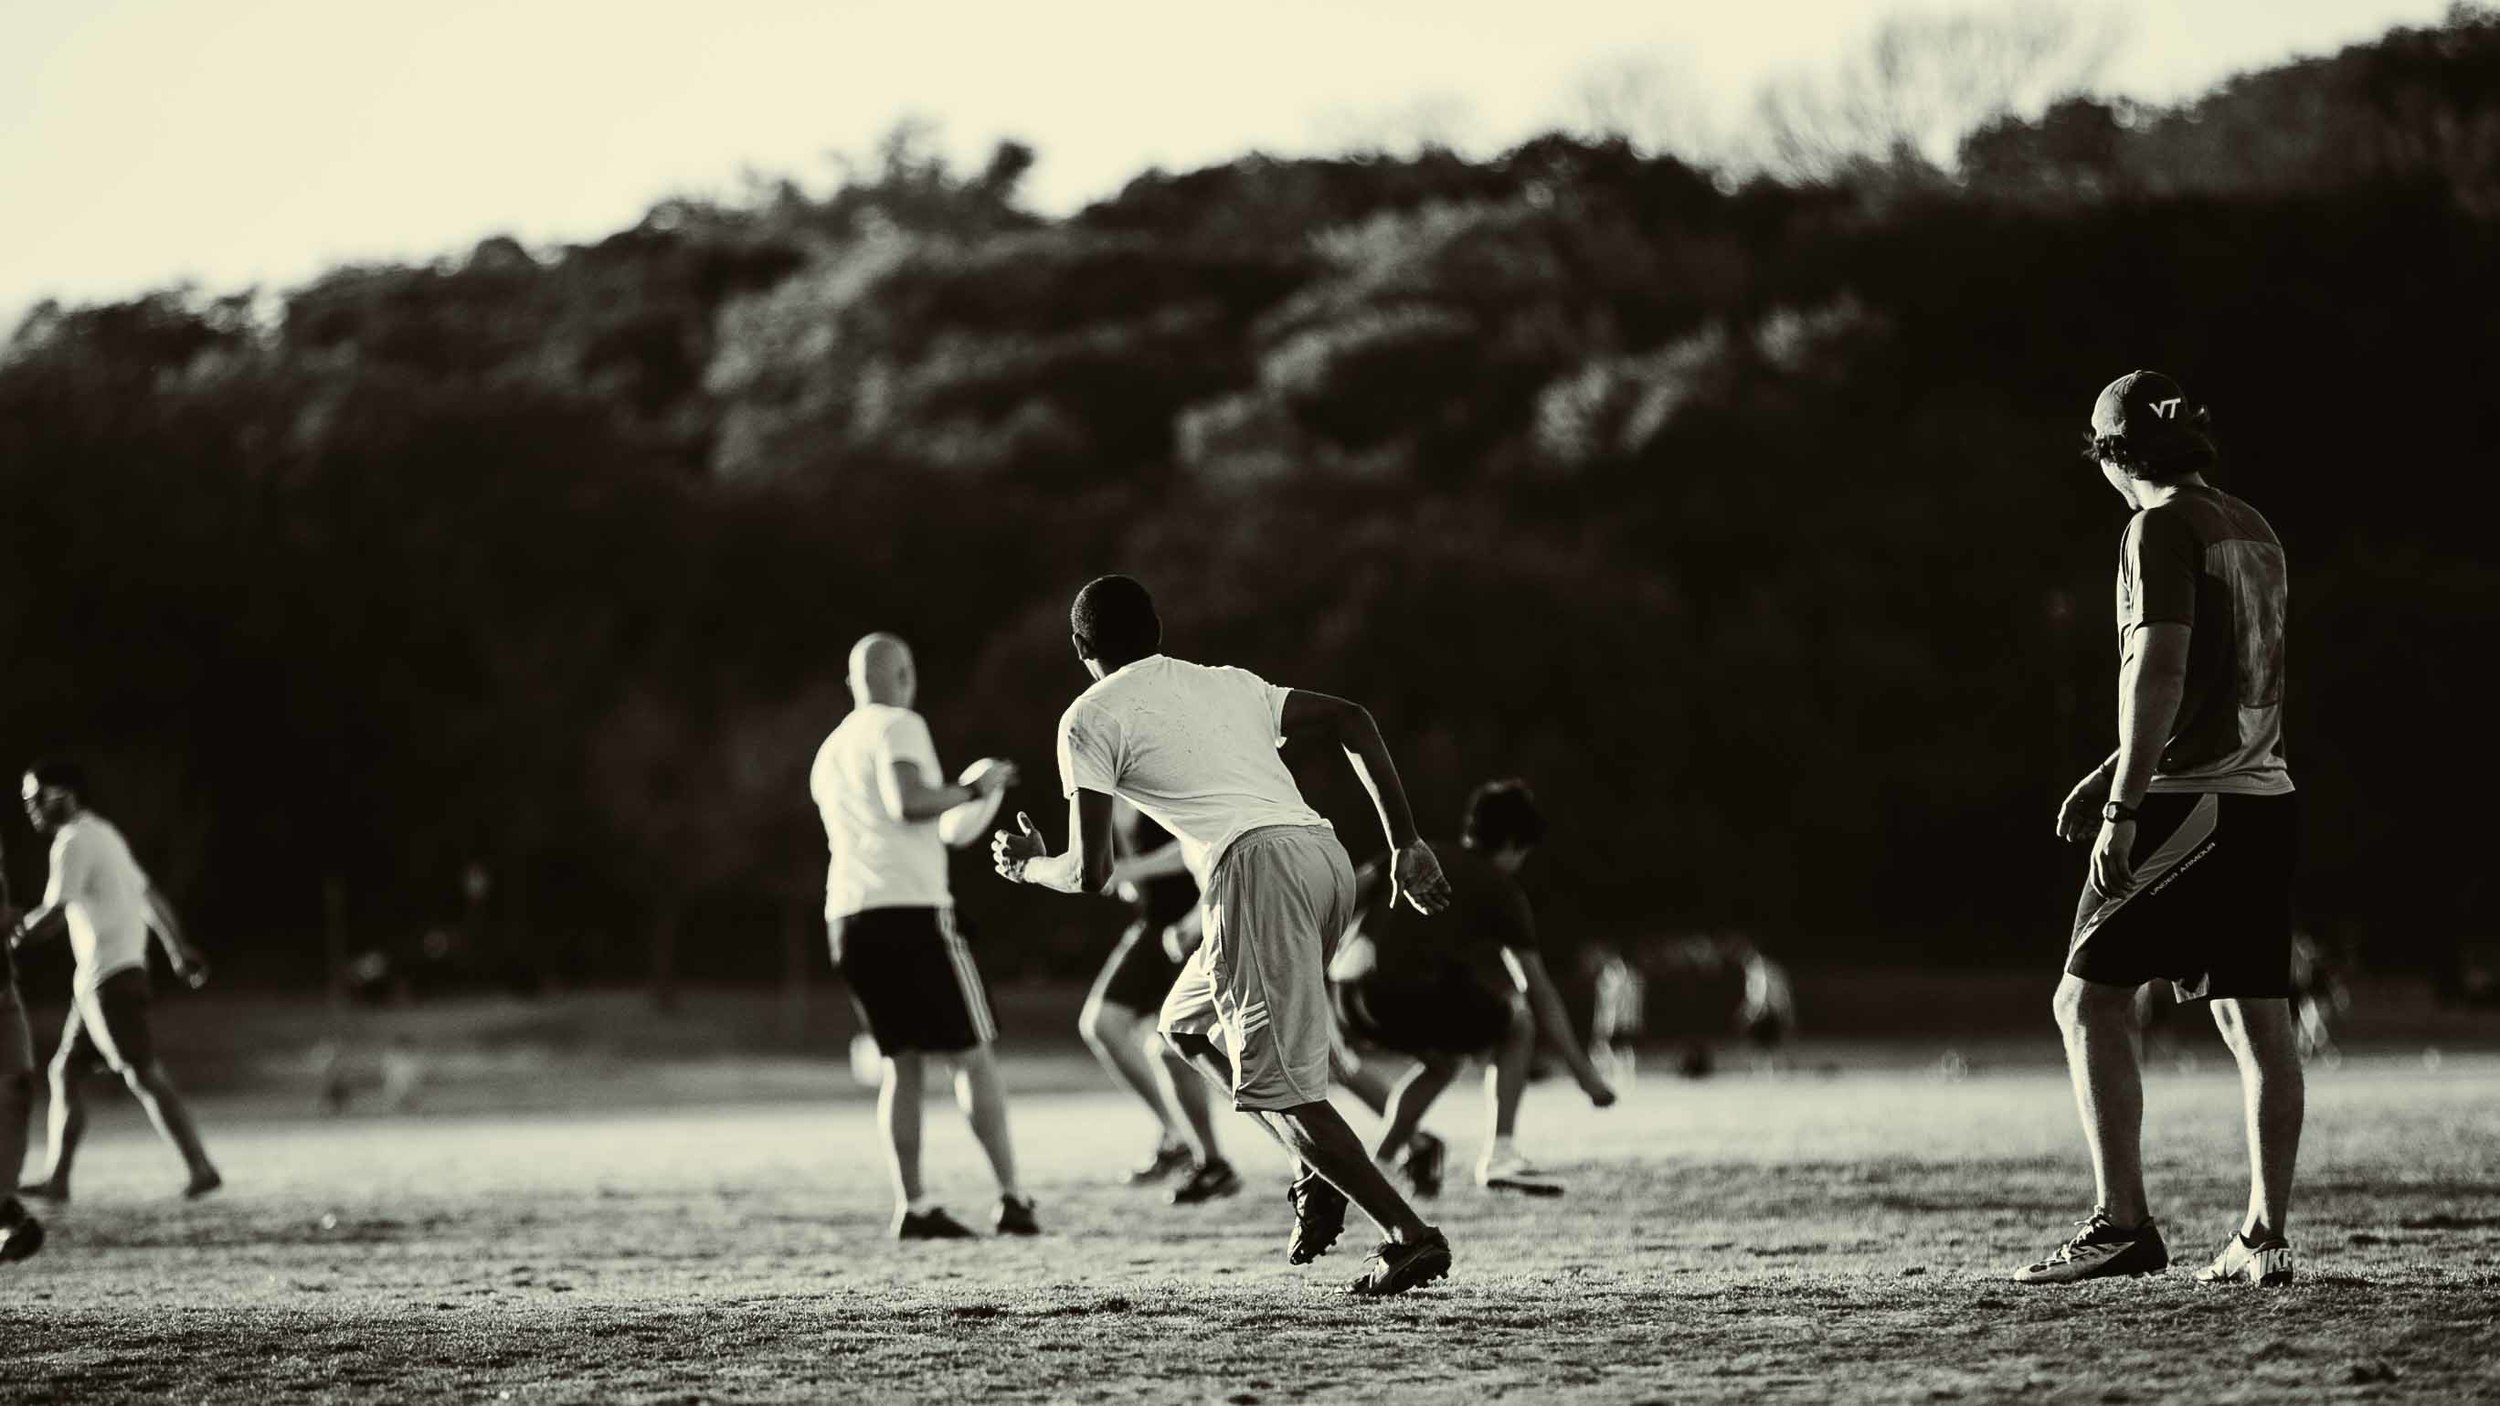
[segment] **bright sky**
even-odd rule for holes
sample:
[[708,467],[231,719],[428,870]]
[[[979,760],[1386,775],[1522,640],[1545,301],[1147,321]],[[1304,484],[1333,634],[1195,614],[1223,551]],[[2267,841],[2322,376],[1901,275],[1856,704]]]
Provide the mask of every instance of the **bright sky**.
[[[0,0],[0,185],[15,216],[0,221],[0,333],[36,298],[107,299],[186,279],[215,290],[292,284],[342,260],[428,259],[500,230],[534,244],[593,238],[630,224],[658,197],[736,192],[742,170],[791,175],[818,191],[833,181],[828,152],[862,152],[902,115],[934,119],[947,150],[971,165],[1002,135],[1027,140],[1042,157],[1026,188],[1035,207],[1060,213],[1115,190],[1147,166],[1185,169],[1256,149],[1292,154],[1430,130],[1472,150],[1494,150],[1571,117],[1587,75],[1608,65],[1651,64],[1689,80],[1712,122],[1735,126],[1765,78],[1832,62],[1893,5],[1854,0],[1753,0],[1700,6],[1641,0],[1283,0],[1215,6],[1175,0],[713,0],[703,5],[632,0]],[[2396,23],[2437,23],[2447,0],[2140,0],[2110,12],[2120,36],[2101,87],[2157,101],[2192,94],[2224,74],[2364,39]]]

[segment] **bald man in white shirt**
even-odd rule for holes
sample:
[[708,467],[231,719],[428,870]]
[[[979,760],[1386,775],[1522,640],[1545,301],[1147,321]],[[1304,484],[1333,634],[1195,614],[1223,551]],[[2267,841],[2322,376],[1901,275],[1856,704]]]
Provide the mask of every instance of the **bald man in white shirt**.
[[938,1056],[956,1066],[959,1100],[997,1177],[1000,1197],[992,1223],[999,1234],[1037,1234],[1033,1201],[1020,1187],[1008,1129],[1006,1094],[991,1050],[997,1031],[973,957],[955,924],[945,850],[977,840],[1015,776],[1013,765],[995,757],[977,762],[954,784],[945,782],[926,722],[913,709],[918,683],[912,652],[898,636],[876,632],[859,640],[849,656],[848,681],[856,705],[822,745],[811,768],[810,789],[828,834],[827,913],[833,958],[882,1057],[879,1115],[897,1195],[896,1237],[907,1240],[963,1238],[974,1234],[925,1193],[920,1164],[924,1058]]

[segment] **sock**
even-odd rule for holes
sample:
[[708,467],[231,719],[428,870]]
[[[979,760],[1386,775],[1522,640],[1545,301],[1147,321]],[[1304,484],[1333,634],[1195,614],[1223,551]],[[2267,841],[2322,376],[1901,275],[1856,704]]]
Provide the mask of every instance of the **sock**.
[[1486,1153],[1486,1159],[1489,1163],[1518,1158],[1519,1156],[1513,1138],[1508,1136],[1495,1136]]
[[923,1216],[938,1207],[932,1198],[924,1195],[907,1201],[906,1212],[915,1216]]

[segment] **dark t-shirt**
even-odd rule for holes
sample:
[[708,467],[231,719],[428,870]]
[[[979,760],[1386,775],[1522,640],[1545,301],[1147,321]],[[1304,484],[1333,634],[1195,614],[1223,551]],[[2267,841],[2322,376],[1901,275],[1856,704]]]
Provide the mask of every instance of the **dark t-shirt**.
[[1404,902],[1391,906],[1383,859],[1365,866],[1358,881],[1363,906],[1355,930],[1373,946],[1377,972],[1383,979],[1428,982],[1459,974],[1500,992],[1513,989],[1513,981],[1500,955],[1504,949],[1532,953],[1540,950],[1532,909],[1519,885],[1477,850],[1436,841],[1432,846],[1452,887],[1452,903],[1443,913],[1426,917]]
[[[1186,871],[1136,884],[1137,898],[1130,904],[1136,920],[1157,931],[1183,919],[1198,902],[1199,892],[1195,881]],[[1132,856],[1151,854],[1175,842],[1169,832],[1141,813],[1136,816],[1135,825],[1122,841],[1126,853]]]
[[2210,487],[2190,486],[2167,503],[2137,512],[2124,535],[2116,595],[2117,622],[2122,651],[2129,633],[2139,625],[2166,622],[2190,626],[2189,658],[2179,714],[2149,789],[2155,792],[2213,792],[2279,794],[2293,790],[2281,749],[2287,566],[2283,549],[2265,520],[2250,505]]

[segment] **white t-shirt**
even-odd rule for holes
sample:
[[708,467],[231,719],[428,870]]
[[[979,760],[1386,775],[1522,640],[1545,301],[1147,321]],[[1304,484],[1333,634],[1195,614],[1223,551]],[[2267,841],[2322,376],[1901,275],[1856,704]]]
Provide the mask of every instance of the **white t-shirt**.
[[1056,748],[1064,796],[1085,788],[1125,799],[1177,838],[1189,869],[1204,891],[1229,844],[1248,831],[1272,825],[1324,826],[1328,823],[1305,802],[1280,754],[1282,713],[1289,691],[1240,668],[1212,667],[1153,654],[1100,678],[1071,704],[1060,721]]
[[951,907],[945,850],[936,819],[907,823],[892,819],[881,796],[881,780],[895,761],[913,762],[926,786],[946,785],[926,722],[912,710],[883,704],[865,704],[855,708],[821,745],[811,770],[810,790],[826,828],[829,850],[826,914],[829,920],[879,907]]
[[50,872],[44,902],[62,906],[75,963],[74,983],[81,989],[93,989],[112,973],[145,964],[149,914],[147,878],[118,829],[98,815],[83,812],[56,830],[50,852]]

